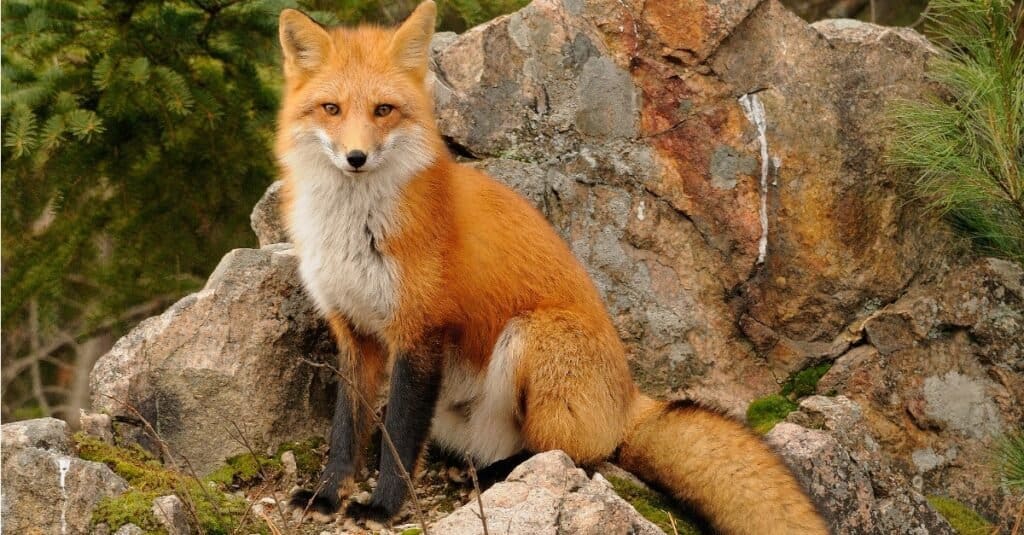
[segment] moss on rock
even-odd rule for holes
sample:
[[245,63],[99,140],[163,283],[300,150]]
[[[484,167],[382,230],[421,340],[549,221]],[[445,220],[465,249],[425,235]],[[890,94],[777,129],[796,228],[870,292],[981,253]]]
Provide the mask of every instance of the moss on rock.
[[942,496],[934,495],[928,497],[928,501],[949,523],[959,535],[988,535],[994,532],[994,526],[971,508],[955,500]]
[[616,493],[630,504],[645,518],[667,533],[677,533],[683,535],[702,535],[702,531],[697,520],[689,513],[681,509],[670,499],[659,493],[619,477],[611,476],[606,478],[612,485]]
[[797,409],[799,405],[782,395],[774,394],[754,400],[747,409],[747,424],[755,431],[761,434],[767,433],[779,422],[784,420],[789,413]]
[[[180,497],[190,512],[192,522],[199,525],[201,531],[210,535],[218,535],[238,532],[253,533],[264,533],[267,528],[256,523],[250,515],[245,515],[248,505],[244,498],[224,492],[226,482],[252,482],[260,469],[250,454],[231,458],[227,464],[209,477],[202,479],[168,468],[139,446],[121,447],[109,444],[95,437],[79,433],[74,436],[78,454],[82,459],[104,463],[129,483],[129,489],[122,495],[101,500],[93,514],[93,525],[104,523],[114,531],[128,522],[137,525],[147,534],[160,534],[165,532],[156,521],[151,510],[153,500],[160,496],[174,494]],[[274,459],[261,458],[260,462],[273,466]]]
[[797,398],[816,394],[818,382],[828,372],[832,365],[832,362],[824,362],[794,373],[784,384],[780,393],[784,396],[791,396]]

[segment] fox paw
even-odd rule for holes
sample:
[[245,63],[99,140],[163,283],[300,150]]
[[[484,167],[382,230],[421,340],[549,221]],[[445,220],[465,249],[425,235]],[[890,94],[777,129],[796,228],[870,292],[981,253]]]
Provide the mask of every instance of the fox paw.
[[385,524],[390,520],[393,514],[384,507],[371,504],[363,504],[352,501],[349,505],[346,511],[346,516],[356,520],[368,520],[380,523]]
[[326,496],[316,494],[312,491],[304,489],[300,489],[294,493],[289,500],[289,506],[290,508],[313,518],[321,522],[331,522],[338,511],[341,503],[337,500],[333,500]]

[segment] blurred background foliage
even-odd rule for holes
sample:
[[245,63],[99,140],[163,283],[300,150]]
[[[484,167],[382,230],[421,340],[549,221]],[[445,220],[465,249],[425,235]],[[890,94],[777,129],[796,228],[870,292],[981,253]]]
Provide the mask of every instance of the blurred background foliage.
[[[298,7],[326,25],[367,21],[392,25],[408,15],[417,1],[341,0],[6,0],[2,2],[2,160],[2,419],[55,415],[73,421],[88,396],[88,373],[96,359],[135,322],[157,313],[185,293],[198,289],[224,252],[236,247],[257,246],[247,222],[252,206],[276,175],[270,149],[279,91],[277,16],[284,7]],[[524,5],[524,0],[443,0],[439,2],[439,29],[459,31]]]

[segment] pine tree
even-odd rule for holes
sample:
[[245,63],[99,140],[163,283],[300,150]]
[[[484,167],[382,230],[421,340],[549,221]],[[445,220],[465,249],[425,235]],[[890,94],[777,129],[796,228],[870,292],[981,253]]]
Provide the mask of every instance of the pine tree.
[[913,173],[913,193],[968,235],[983,252],[1000,255],[1024,263],[1024,45],[1021,40],[1024,9],[1009,0],[932,0],[929,7],[929,33],[940,48],[940,56],[929,65],[929,73],[942,89],[942,94],[919,101],[899,103],[894,112],[897,136],[891,148],[891,161]]
[[[226,250],[257,245],[248,225],[249,210],[276,175],[271,146],[280,85],[277,16],[284,7],[299,7],[324,24],[364,21],[392,24],[407,16],[417,1],[341,0],[2,0],[2,226],[3,418],[55,413],[73,419],[87,392],[86,376],[94,360],[132,323],[156,312],[185,293],[197,289]],[[446,29],[461,29],[526,3],[522,0],[453,0],[440,3]]]
[[[3,179],[2,186],[4,355],[18,354],[35,339],[65,336],[70,348],[98,324],[139,303],[161,296],[171,298],[197,286],[225,249],[255,244],[246,227],[248,210],[275,174],[269,146],[277,100],[275,57],[276,16],[286,1],[122,1],[12,0],[3,2]],[[44,381],[61,370],[59,365],[47,372]],[[14,399],[5,391],[5,408]]]

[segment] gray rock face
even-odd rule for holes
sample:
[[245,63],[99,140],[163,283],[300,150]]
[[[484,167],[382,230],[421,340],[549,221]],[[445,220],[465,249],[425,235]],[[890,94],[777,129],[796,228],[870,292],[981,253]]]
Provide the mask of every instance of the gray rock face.
[[911,287],[901,298],[870,315],[861,326],[867,343],[841,356],[818,384],[819,392],[839,391],[863,407],[865,425],[883,446],[884,455],[896,465],[906,467],[908,476],[924,494],[950,495],[995,519],[1013,519],[1016,501],[988,477],[978,477],[978,466],[987,466],[991,442],[1003,431],[1019,427],[1024,420],[1024,289],[1024,270],[1011,262],[983,258],[966,267],[954,267],[934,280]]
[[282,181],[275,181],[266,191],[254,207],[250,217],[251,228],[257,236],[260,247],[264,247],[273,244],[287,242],[288,238],[282,223],[280,211]]
[[[321,321],[298,285],[296,256],[285,244],[257,250],[239,248],[225,256],[202,291],[184,298],[160,316],[146,320],[118,342],[110,352],[99,360],[91,375],[93,408],[129,422],[145,418],[167,443],[177,464],[186,458],[200,474],[210,471],[227,457],[246,451],[237,433],[241,432],[254,448],[276,447],[280,442],[324,434],[333,402],[334,380],[328,371],[311,367],[302,359],[334,361],[335,349]],[[118,424],[115,431],[122,436],[133,436],[160,454],[141,424]]]
[[134,524],[129,523],[124,525],[116,531],[114,535],[143,535],[144,531],[140,528]]
[[[774,447],[791,467],[828,519],[831,528],[835,533],[932,535],[956,533],[919,493],[904,486],[879,485],[894,475],[877,463],[877,451],[873,454],[865,452],[860,444],[853,452],[847,448],[831,433],[815,430],[785,422],[777,425],[766,437],[768,443]],[[862,459],[868,460],[868,466],[862,465]],[[873,456],[875,469],[871,468]]]
[[[512,535],[601,534],[614,535],[663,535],[662,531],[645,519],[613,491],[610,484],[597,473],[592,480],[561,451],[551,451],[534,456],[513,470],[505,482],[496,484],[481,495],[489,532]],[[484,533],[476,500],[460,508],[434,525],[431,530],[438,533],[469,535]]]
[[167,531],[168,535],[191,535],[192,531],[189,524],[185,506],[181,499],[175,495],[168,495],[159,497],[153,500],[152,512],[158,523]]
[[[879,158],[886,140],[877,128],[887,100],[928,91],[923,67],[933,51],[925,40],[911,31],[833,22],[810,26],[773,1],[711,2],[649,2],[537,0],[522,10],[456,36],[444,35],[435,43],[436,97],[441,132],[481,160],[477,164],[525,194],[546,214],[594,277],[632,354],[635,373],[650,391],[684,392],[739,410],[748,400],[776,388],[771,375],[785,375],[833,351],[832,340],[872,302],[892,300],[930,259],[942,237],[913,224],[910,210],[897,197],[891,173]],[[759,264],[760,204],[767,194],[767,258]],[[764,115],[748,120],[738,97],[752,92]],[[758,120],[764,124],[768,162],[762,162]],[[768,190],[761,194],[761,163],[766,163]]]
[[126,483],[103,464],[84,461],[73,456],[73,448],[68,436],[67,424],[59,419],[45,418],[4,424],[2,430],[2,517],[4,532],[13,534],[42,535],[47,534],[84,535],[92,532],[90,526],[92,512],[102,498],[119,494],[127,488]]
[[[868,507],[871,522],[865,526],[865,533],[906,533],[910,534],[953,533],[945,521],[900,471],[895,468],[867,424],[862,408],[855,402],[844,396],[831,397],[811,396],[801,401],[799,411],[789,414],[788,421],[822,431],[849,455],[851,466],[847,469],[865,474],[869,483],[870,498],[857,504],[857,510]],[[836,509],[829,507],[838,521],[836,530],[853,528],[844,524],[844,516]],[[826,493],[819,496],[823,503],[830,503],[831,498]],[[831,463],[826,462],[822,470],[832,469]],[[787,446],[782,446],[784,457]]]

